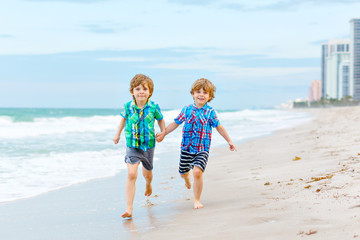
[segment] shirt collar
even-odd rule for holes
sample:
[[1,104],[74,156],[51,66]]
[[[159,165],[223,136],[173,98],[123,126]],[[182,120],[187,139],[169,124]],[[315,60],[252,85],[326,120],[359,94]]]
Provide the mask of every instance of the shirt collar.
[[[147,107],[152,107],[152,102],[148,99],[143,109],[145,109]],[[135,100],[133,100],[131,104],[131,108],[132,106],[133,108],[141,110],[136,104]]]
[[200,110],[202,109],[206,110],[208,108],[208,104],[206,103],[202,108],[198,108],[195,103],[195,102],[192,104],[193,108]]

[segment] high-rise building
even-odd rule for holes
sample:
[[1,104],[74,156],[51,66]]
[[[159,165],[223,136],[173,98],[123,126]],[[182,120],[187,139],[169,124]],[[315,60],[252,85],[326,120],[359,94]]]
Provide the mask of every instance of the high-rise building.
[[322,46],[322,50],[321,55],[322,53],[321,62],[321,78],[322,88],[321,93],[322,91],[322,96],[326,97],[325,93],[326,83],[326,60],[328,56],[328,43],[323,43]]
[[[346,75],[346,68],[346,64],[350,59],[350,39],[342,39],[340,40],[331,40],[326,44],[322,45],[323,58],[322,69],[323,73],[322,73],[323,88],[322,90],[324,99],[325,98],[342,99],[344,94],[350,94],[349,90],[345,92],[342,90],[340,93],[340,87],[349,86],[349,79]],[[344,76],[340,74],[345,74]],[[346,81],[345,83],[341,81]]]
[[308,100],[309,102],[318,101],[321,99],[322,95],[322,82],[318,80],[313,80],[309,89]]
[[354,100],[360,100],[360,20],[359,18],[355,18],[350,20],[350,26],[351,24],[350,33],[350,46],[351,50],[350,59],[350,92],[353,97]]
[[348,97],[346,96],[351,96],[350,89],[350,61],[344,61],[340,64],[339,69],[339,80],[338,97],[339,99],[344,98]]

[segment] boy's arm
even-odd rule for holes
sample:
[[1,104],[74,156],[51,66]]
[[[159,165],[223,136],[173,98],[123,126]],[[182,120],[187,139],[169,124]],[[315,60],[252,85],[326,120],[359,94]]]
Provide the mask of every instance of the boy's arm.
[[220,124],[220,126],[219,124],[217,128],[216,126],[216,129],[223,138],[228,142],[230,150],[233,151],[237,151],[237,150],[230,137],[224,127]]
[[166,127],[165,132],[165,136],[167,135],[176,129],[179,125],[179,123],[178,125],[175,121],[171,123]]
[[160,128],[160,131],[163,132],[165,131],[165,120],[163,119],[159,120],[158,119],[158,124]]
[[121,133],[125,126],[126,119],[123,117],[121,117],[121,120],[116,134],[113,140],[116,145],[119,142]]
[[170,123],[166,128],[165,131],[160,132],[162,133],[157,133],[156,136],[156,140],[157,142],[161,142],[164,138],[167,135],[176,129],[176,128],[180,125],[174,122]]
[[163,119],[159,120],[158,119],[158,124],[160,128],[161,132],[160,133],[156,133],[155,138],[157,142],[161,142],[165,136],[165,120]]

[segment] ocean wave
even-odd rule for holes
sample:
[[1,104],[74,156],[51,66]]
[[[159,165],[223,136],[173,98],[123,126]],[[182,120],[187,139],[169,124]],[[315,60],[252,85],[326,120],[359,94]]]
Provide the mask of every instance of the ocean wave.
[[79,132],[77,133],[86,132],[101,132],[116,129],[117,125],[118,125],[120,120],[120,116],[93,116],[91,117],[73,117],[51,118],[36,118],[30,122],[18,122],[14,121],[9,117],[0,117],[0,138],[8,138],[12,139],[17,138],[32,137],[36,137],[42,135],[52,135],[70,133]]
[[[98,178],[112,176],[126,168],[123,160],[125,153],[125,136],[122,134],[119,144],[115,146],[112,140],[121,119],[120,115],[99,115],[95,113],[91,116],[36,117],[31,121],[16,121],[10,116],[0,116],[0,157],[1,161],[0,172],[0,201],[10,201],[16,199],[33,196],[56,189]],[[241,110],[237,111],[218,111],[218,117],[220,122],[226,129],[233,141],[237,143],[244,140],[269,134],[276,130],[294,126],[309,120],[310,116],[306,113],[288,112],[277,110]],[[181,141],[182,125],[173,132],[167,136],[162,143],[156,145],[156,152],[179,151]],[[171,123],[181,110],[162,110],[166,124]],[[211,146],[218,146],[225,145],[226,141],[214,130]],[[156,132],[160,131],[156,123]]]
[[84,182],[93,179],[113,176],[126,168],[124,161],[124,150],[112,150],[92,151],[88,151],[68,153],[63,153],[35,154],[24,157],[10,157],[2,159],[0,182],[0,202],[32,196],[60,188]]

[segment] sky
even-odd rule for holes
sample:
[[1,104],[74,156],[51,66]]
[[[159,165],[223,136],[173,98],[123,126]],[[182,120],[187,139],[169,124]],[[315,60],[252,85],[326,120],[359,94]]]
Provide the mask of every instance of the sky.
[[321,66],[321,43],[334,39],[350,38],[350,18],[359,18],[360,1],[354,0],[219,0],[143,0],[139,1],[103,0],[1,0],[0,16],[0,107],[111,108],[121,108],[124,103],[132,99],[129,89],[129,82],[136,73],[143,73],[153,79],[155,87],[152,99],[163,109],[179,108],[193,102],[190,92],[192,83],[199,78],[207,78],[216,85],[215,99],[209,104],[217,109],[239,109],[270,108],[298,98],[306,98],[311,80],[320,80]]

